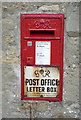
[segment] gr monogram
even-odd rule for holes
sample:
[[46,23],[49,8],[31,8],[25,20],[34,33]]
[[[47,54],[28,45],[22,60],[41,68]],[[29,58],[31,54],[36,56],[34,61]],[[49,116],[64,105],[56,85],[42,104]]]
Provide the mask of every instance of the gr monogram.
[[41,74],[43,76],[41,77],[46,77],[46,76],[50,77],[50,72],[47,68],[47,70],[40,69],[42,70],[36,70],[35,69],[34,74],[36,77],[40,77]]
[[40,20],[36,20],[34,23],[35,27],[39,29],[40,28],[45,28],[43,29],[47,28],[51,28],[50,21],[51,20],[41,19]]

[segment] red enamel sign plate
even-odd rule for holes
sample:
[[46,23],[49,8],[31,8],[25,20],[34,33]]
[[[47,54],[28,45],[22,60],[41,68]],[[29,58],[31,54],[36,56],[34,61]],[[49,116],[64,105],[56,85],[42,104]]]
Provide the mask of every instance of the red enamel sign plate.
[[21,42],[20,40],[21,48],[21,99],[26,100],[39,100],[58,101],[62,101],[62,97],[63,81],[63,55],[64,37],[64,15],[62,14],[21,14],[20,20]]

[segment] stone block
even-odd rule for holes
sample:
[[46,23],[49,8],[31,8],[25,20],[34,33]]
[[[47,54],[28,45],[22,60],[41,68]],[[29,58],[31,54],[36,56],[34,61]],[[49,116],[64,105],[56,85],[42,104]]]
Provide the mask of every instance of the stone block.
[[39,11],[58,11],[59,9],[59,5],[48,5],[50,6],[46,5],[44,5],[38,8]]
[[75,36],[73,37],[79,36],[79,10],[78,6],[73,7],[75,6],[72,5],[69,5],[68,10],[67,8],[67,13],[66,26],[66,30],[69,36]]

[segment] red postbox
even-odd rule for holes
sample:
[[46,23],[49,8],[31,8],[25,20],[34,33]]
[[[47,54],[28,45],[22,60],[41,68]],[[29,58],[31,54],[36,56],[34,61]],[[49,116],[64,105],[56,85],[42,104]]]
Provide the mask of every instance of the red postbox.
[[21,48],[21,99],[26,100],[40,100],[57,101],[61,101],[62,99],[63,78],[63,54],[64,36],[64,15],[62,14],[21,14],[20,20],[21,24],[21,29],[20,27],[21,33],[21,42],[20,40]]

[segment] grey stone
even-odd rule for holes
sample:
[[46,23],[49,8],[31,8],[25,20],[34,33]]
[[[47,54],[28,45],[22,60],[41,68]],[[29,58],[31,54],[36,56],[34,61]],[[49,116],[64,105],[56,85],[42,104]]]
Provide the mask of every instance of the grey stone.
[[59,5],[53,5],[47,6],[49,5],[44,5],[38,8],[39,11],[58,11],[59,9]]
[[69,36],[74,36],[74,37],[78,36],[78,33],[76,32],[79,32],[79,10],[78,6],[74,7],[72,6],[74,5],[69,5],[68,9],[67,10],[67,14],[66,27],[66,31],[68,32]]
[[[67,30],[68,32],[67,33],[69,37],[78,37],[79,35],[79,29],[78,27],[78,31],[76,30],[72,31]],[[73,31],[77,31],[75,32]]]
[[3,19],[2,23],[4,30],[13,30],[14,28],[14,24],[13,20],[9,18],[4,18],[6,19]]
[[37,111],[41,111],[40,112],[42,111],[43,112],[47,110],[48,110],[48,103],[44,102],[45,103],[40,103],[40,101],[37,105]]

